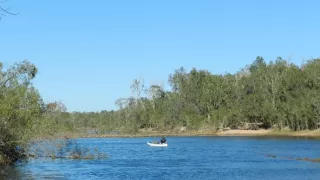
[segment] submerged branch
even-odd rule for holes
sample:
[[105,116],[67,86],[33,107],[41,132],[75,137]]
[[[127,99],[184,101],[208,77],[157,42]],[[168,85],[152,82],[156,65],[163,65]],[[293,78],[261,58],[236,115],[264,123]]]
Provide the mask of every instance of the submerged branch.
[[30,159],[46,158],[57,159],[71,159],[84,160],[101,159],[105,159],[109,157],[106,153],[100,152],[98,148],[93,148],[83,147],[78,144],[75,140],[70,140],[72,139],[64,138],[66,139],[58,140],[42,140],[35,142],[32,143],[28,149],[28,152],[27,157]]

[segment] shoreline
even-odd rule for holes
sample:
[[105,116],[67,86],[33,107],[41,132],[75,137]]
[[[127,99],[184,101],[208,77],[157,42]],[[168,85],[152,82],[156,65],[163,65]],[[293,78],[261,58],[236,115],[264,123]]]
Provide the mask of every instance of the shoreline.
[[194,136],[201,136],[224,137],[243,137],[247,136],[254,137],[297,137],[316,138],[320,138],[320,130],[296,131],[295,132],[291,131],[281,131],[260,129],[258,130],[236,130],[214,131],[189,131],[176,133],[174,132],[158,132],[154,131],[148,132],[141,132],[134,134],[85,134],[75,133],[65,134],[64,137],[73,138],[125,138],[146,137],[159,137],[163,136],[168,137]]

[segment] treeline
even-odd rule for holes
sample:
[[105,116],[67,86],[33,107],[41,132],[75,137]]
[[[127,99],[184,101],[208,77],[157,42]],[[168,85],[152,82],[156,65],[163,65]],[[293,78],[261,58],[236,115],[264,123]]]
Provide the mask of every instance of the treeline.
[[298,66],[279,57],[267,64],[262,57],[257,57],[255,61],[235,74],[216,75],[204,70],[192,69],[189,73],[182,67],[169,76],[169,80],[172,90],[168,91],[158,85],[152,85],[146,88],[142,79],[136,79],[130,87],[133,93],[132,97],[119,99],[116,103],[120,109],[116,111],[108,111],[84,113],[77,112],[64,114],[65,118],[60,119],[69,129],[78,128],[86,128],[100,130],[118,130],[122,132],[134,133],[141,129],[150,128],[157,130],[173,130],[179,128],[194,130],[202,128],[211,128],[217,130],[225,128],[239,129],[270,128],[288,128],[295,131],[304,130],[311,130],[319,128],[320,123],[320,59],[313,59],[302,65]]

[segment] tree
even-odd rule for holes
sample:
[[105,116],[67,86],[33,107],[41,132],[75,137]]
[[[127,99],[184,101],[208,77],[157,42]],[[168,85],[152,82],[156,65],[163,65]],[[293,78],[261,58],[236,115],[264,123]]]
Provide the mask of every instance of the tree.
[[0,156],[3,154],[8,157],[9,162],[15,161],[20,156],[19,152],[13,150],[14,144],[11,143],[15,141],[20,141],[21,147],[31,136],[40,131],[39,126],[43,105],[41,96],[31,83],[31,80],[37,75],[37,69],[34,65],[27,61],[23,61],[22,63],[17,63],[9,68],[5,71],[2,70],[2,63],[0,63],[0,126]]
[[134,79],[133,82],[130,87],[132,91],[132,94],[135,95],[136,99],[135,98],[136,106],[138,106],[141,95],[141,94],[144,90],[144,80],[141,78],[137,79]]

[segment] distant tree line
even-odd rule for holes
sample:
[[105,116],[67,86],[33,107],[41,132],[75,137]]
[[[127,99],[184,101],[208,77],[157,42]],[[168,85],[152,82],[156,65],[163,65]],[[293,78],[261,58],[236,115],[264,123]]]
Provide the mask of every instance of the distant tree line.
[[81,113],[80,112],[64,113],[60,121],[66,125],[70,130],[74,128],[85,128],[101,130],[118,130],[122,132],[135,133],[140,129],[149,128],[156,130],[172,130],[182,127],[191,130],[196,130],[202,128],[210,128],[218,130],[224,128],[239,129],[276,128],[280,130],[286,128],[294,131],[318,129],[320,124],[320,59],[311,59],[300,67],[279,57],[267,64],[262,57],[257,57],[253,63],[233,74],[216,75],[204,70],[193,69],[188,73],[182,66],[168,77],[172,89],[168,91],[158,85],[153,85],[145,87],[143,79],[135,79],[130,87],[133,93],[131,97],[118,99],[116,103],[120,109],[116,111],[108,111]]

